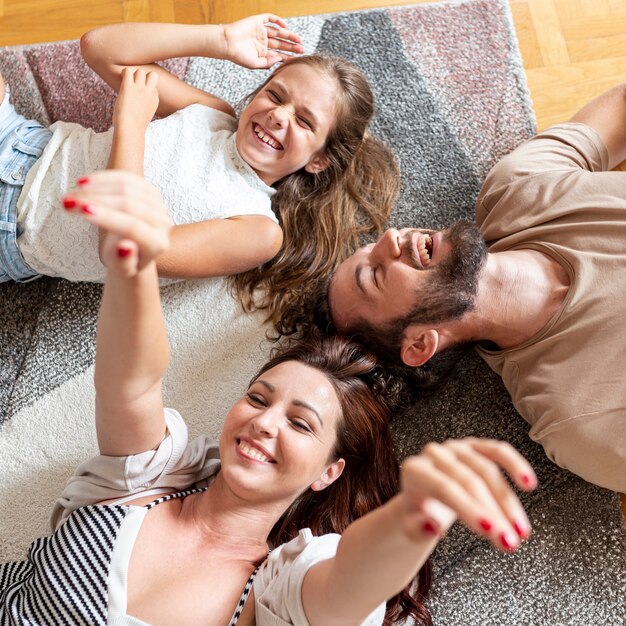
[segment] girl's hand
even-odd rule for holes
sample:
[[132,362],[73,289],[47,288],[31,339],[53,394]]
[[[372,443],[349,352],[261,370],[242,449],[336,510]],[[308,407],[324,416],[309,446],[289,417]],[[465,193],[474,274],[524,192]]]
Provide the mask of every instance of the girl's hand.
[[128,277],[134,276],[168,247],[172,223],[159,192],[144,178],[124,171],[108,170],[94,173],[87,178],[79,179],[77,191],[63,197],[63,204],[66,209],[94,224],[106,232],[101,253],[101,260],[108,270],[117,271]]
[[271,14],[264,14],[245,18],[223,26],[223,33],[226,53],[225,58],[242,66],[252,69],[266,69],[288,57],[287,53],[300,53],[304,52],[300,37],[287,29],[286,23],[278,16]]
[[407,535],[414,539],[424,538],[424,534],[441,536],[458,519],[462,521],[473,531],[487,537],[500,549],[515,550],[531,533],[530,523],[517,497],[502,474],[503,468],[520,489],[530,491],[536,487],[537,479],[529,463],[508,443],[486,439],[467,438],[460,440],[450,440],[441,444],[431,443],[426,446],[421,454],[407,458],[403,463],[401,471],[402,494],[406,503],[404,527]]
[[121,126],[136,127],[144,130],[153,118],[159,103],[159,98],[157,88],[158,76],[156,72],[147,71],[141,68],[126,67],[122,70],[120,87],[113,113],[113,124],[117,129]]

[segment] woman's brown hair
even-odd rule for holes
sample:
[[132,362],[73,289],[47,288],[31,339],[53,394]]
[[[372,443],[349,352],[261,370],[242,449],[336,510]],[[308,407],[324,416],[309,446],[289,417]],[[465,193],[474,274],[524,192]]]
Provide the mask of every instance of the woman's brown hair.
[[[342,533],[350,523],[385,503],[399,491],[399,470],[389,427],[390,416],[403,398],[403,388],[397,380],[386,375],[373,356],[360,346],[339,337],[325,337],[300,342],[280,351],[261,370],[255,378],[272,368],[287,361],[296,361],[316,369],[325,374],[337,393],[341,412],[333,458],[343,458],[346,463],[342,475],[326,489],[319,491],[308,490],[297,499],[273,528],[269,538],[270,545],[275,546],[287,542],[296,537],[302,528],[310,528],[313,534]],[[431,625],[430,615],[424,604],[431,582],[431,565],[429,560],[422,568],[413,583],[387,603],[385,624],[391,624],[411,616],[421,626]]]
[[[324,147],[329,166],[314,175],[302,169],[278,181],[272,205],[283,230],[283,244],[277,255],[263,265],[230,278],[231,287],[246,311],[263,309],[279,334],[288,335],[298,331],[301,320],[307,317],[307,295],[359,246],[359,238],[364,234],[381,232],[392,209],[398,191],[399,181],[398,167],[391,151],[381,142],[367,135],[367,128],[374,112],[373,93],[363,73],[349,62],[339,58],[318,54],[292,58],[287,65],[305,64],[334,79],[337,84],[335,121]],[[270,78],[247,98],[249,102],[283,68],[278,68]]]

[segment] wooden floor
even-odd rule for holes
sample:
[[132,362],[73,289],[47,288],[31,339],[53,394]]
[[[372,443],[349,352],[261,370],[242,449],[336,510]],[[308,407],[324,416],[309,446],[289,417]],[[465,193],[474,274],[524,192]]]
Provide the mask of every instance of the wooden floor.
[[[568,119],[585,103],[611,86],[626,80],[626,0],[509,0],[540,130],[552,124]],[[173,21],[185,23],[217,23],[230,21],[253,13],[272,12],[284,17],[403,4],[414,4],[420,0],[317,0],[313,3],[302,0],[0,0],[0,45],[15,45],[77,38],[88,29],[103,24],[122,21]],[[621,501],[626,514],[626,496]]]

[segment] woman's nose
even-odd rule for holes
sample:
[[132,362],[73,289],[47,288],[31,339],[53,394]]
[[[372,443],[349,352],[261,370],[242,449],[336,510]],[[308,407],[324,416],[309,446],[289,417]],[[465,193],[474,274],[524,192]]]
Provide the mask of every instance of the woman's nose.
[[265,436],[271,437],[276,435],[278,430],[278,413],[271,408],[267,408],[258,414],[253,421],[253,425],[256,432]]

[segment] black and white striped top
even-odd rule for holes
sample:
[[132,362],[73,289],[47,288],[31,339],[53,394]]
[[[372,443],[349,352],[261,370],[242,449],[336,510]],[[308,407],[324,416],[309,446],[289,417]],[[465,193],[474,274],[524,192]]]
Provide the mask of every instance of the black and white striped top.
[[[130,514],[143,510],[142,520],[148,510],[166,501],[199,492],[205,489],[193,489],[161,497],[141,508],[124,505],[93,505],[76,509],[51,537],[37,539],[31,546],[27,560],[0,565],[0,626],[27,625],[105,625],[117,622],[141,624],[140,620],[123,615],[110,615],[109,590],[114,550],[124,522]],[[235,626],[253,584],[256,569],[248,580],[229,624]]]

